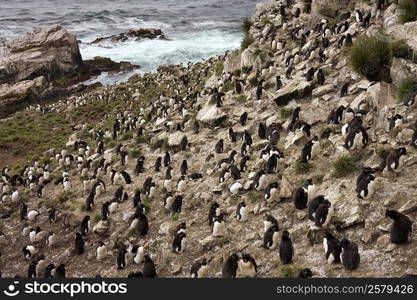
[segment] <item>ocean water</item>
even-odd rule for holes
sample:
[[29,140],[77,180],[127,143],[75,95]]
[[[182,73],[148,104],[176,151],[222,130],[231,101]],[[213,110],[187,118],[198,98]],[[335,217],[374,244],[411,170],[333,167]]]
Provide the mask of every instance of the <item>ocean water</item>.
[[[83,59],[89,59],[98,56],[105,56],[117,61],[128,61],[141,66],[136,72],[142,73],[155,71],[159,65],[195,62],[239,47],[243,35],[240,29],[240,25],[243,18],[254,14],[256,4],[267,0],[124,0],[119,1],[107,0],[99,0],[95,1],[79,0],[0,0],[0,38],[11,39],[31,30],[35,27],[45,27],[52,24],[59,23],[76,35],[80,42],[80,49]],[[131,41],[120,43],[93,45],[87,44],[96,38],[124,32],[130,29],[140,28],[161,28],[170,40],[146,40],[137,42]],[[118,76],[103,75],[93,80],[108,83],[118,80],[124,80],[133,74],[125,74]]]

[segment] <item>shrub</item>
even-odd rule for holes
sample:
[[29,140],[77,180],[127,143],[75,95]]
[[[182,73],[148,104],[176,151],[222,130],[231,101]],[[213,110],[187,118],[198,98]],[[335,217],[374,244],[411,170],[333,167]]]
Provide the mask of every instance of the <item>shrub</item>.
[[309,163],[305,163],[303,162],[297,161],[295,165],[295,172],[298,174],[304,174],[309,172],[311,168],[311,165]]
[[237,69],[233,71],[233,75],[237,77],[239,77],[241,74],[241,70],[239,69]]
[[249,79],[249,83],[251,87],[255,87],[257,86],[259,82],[257,77],[253,77]]
[[415,21],[417,20],[417,1],[415,0],[401,0],[399,1],[399,5],[398,7],[401,12],[400,15],[400,21],[403,23]]
[[264,83],[264,88],[266,89],[270,89],[274,87],[275,85],[276,84],[272,81],[268,81]]
[[340,178],[345,177],[350,175],[359,169],[359,167],[357,163],[358,159],[358,157],[351,155],[345,155],[340,157],[335,161],[333,163],[334,176],[338,178]]
[[249,191],[247,195],[248,200],[253,203],[260,199],[262,199],[262,197],[258,192],[254,191]]
[[282,265],[280,268],[280,272],[281,278],[297,278],[302,269],[299,268],[295,266],[289,265]]
[[405,58],[408,59],[412,50],[411,50],[406,41],[407,40],[402,39],[390,43],[390,45],[393,57],[401,58]]
[[240,95],[236,97],[235,96],[234,100],[239,103],[245,103],[247,100],[247,96],[245,95]]
[[143,136],[137,136],[135,139],[135,143],[138,144],[142,144],[146,143],[146,137],[142,135]]
[[416,89],[417,87],[417,83],[414,79],[410,78],[404,78],[399,84],[397,91],[397,97],[399,102],[402,102],[404,98],[404,96],[408,94],[411,91]]
[[291,108],[287,107],[282,107],[280,110],[280,114],[281,118],[285,119],[289,118],[292,114],[293,110]]
[[134,158],[134,159],[139,157],[141,153],[140,152],[139,150],[133,150],[129,152],[129,156],[132,158]]
[[317,184],[321,184],[323,182],[324,176],[323,174],[317,174],[313,176],[312,177],[313,183]]
[[246,34],[244,38],[241,43],[241,49],[242,51],[249,47],[254,41],[254,39],[250,34]]
[[250,19],[250,18],[245,17],[247,18],[244,18],[241,26],[242,30],[246,35],[249,34],[250,29],[253,25],[253,23]]
[[374,36],[370,37],[363,35],[354,42],[350,50],[350,62],[354,71],[364,76],[371,81],[380,81],[385,78],[385,74],[390,65],[392,57],[392,51],[389,43]]
[[245,74],[249,74],[251,72],[252,68],[252,66],[243,66],[242,69],[242,73]]
[[223,87],[222,90],[223,93],[227,93],[228,91],[232,90],[234,86],[232,82],[230,81],[228,82],[226,82]]
[[222,73],[224,68],[224,63],[221,61],[220,61],[216,63],[215,68],[215,75],[217,76],[221,76]]

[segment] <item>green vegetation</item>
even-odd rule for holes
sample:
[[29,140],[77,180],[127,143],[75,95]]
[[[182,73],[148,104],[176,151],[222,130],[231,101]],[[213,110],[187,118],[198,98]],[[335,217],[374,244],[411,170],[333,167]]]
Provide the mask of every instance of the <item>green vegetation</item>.
[[286,119],[290,117],[291,116],[293,111],[292,108],[286,107],[282,107],[279,112],[282,119]]
[[225,83],[221,91],[224,93],[229,92],[227,91],[233,90],[234,87],[233,82],[229,81]]
[[173,221],[177,221],[179,218],[179,213],[174,213],[173,215],[172,213],[171,220]]
[[315,174],[317,175],[313,175],[312,178],[314,184],[321,184],[323,182],[324,176],[323,174]]
[[399,0],[398,8],[401,13],[400,14],[400,21],[403,23],[416,21],[417,19],[417,1],[415,0]]
[[239,77],[241,74],[241,69],[237,69],[233,71],[233,75],[237,77]]
[[257,77],[253,77],[249,79],[249,83],[251,87],[255,87],[257,86],[259,82]]
[[247,194],[247,198],[249,202],[253,203],[259,200],[260,199],[262,199],[262,197],[260,193],[256,191],[249,191]]
[[164,151],[168,151],[170,147],[169,148],[168,139],[166,136],[166,138],[160,139],[150,144],[150,149],[153,151],[157,150],[155,149],[160,149]]
[[236,97],[234,97],[234,99],[237,103],[241,103],[241,104],[246,102],[247,100],[247,96],[245,95],[240,95]]
[[338,178],[342,178],[351,175],[355,172],[361,167],[358,165],[359,157],[358,157],[354,155],[345,155],[338,158],[338,159],[333,162],[333,166],[334,176]]
[[406,41],[407,40],[402,39],[390,43],[390,45],[392,52],[393,57],[399,58],[403,58],[407,59],[410,58],[410,54],[412,51],[408,45]]
[[392,55],[392,50],[388,42],[385,41],[374,36],[370,37],[363,35],[354,42],[350,50],[350,62],[354,70],[358,73],[364,76],[371,81],[380,81],[387,78],[386,74],[391,63]]
[[270,89],[275,87],[275,83],[272,81],[266,81],[263,86],[265,89]]
[[241,26],[242,30],[246,35],[250,33],[249,32],[252,26],[253,26],[253,22],[249,19],[251,18],[245,17],[247,18],[244,18]]
[[241,43],[241,49],[242,51],[249,47],[254,41],[254,39],[250,34],[246,34],[244,38]]
[[299,274],[302,270],[303,269],[293,265],[282,265],[280,268],[280,277],[283,278],[297,278]]
[[308,173],[311,169],[311,165],[308,163],[306,163],[298,161],[295,164],[295,172],[298,174],[303,174]]
[[220,61],[216,63],[215,68],[215,75],[217,76],[221,76],[224,68],[224,64],[223,61]]
[[129,153],[129,157],[134,159],[138,158],[141,154],[142,153],[138,150],[131,150]]
[[400,83],[397,90],[397,98],[399,102],[402,102],[404,100],[404,96],[405,96],[411,91],[417,89],[417,83],[415,79],[411,78],[404,78]]

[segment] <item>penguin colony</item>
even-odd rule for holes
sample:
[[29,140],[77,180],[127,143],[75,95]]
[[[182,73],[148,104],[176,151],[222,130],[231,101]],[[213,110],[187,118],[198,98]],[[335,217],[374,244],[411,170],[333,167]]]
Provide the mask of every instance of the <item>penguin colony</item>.
[[[130,277],[221,277],[225,278],[282,276],[281,269],[284,265],[294,266],[296,277],[326,276],[320,270],[327,268],[345,272],[345,276],[354,275],[371,262],[361,260],[361,251],[372,251],[372,246],[357,238],[335,221],[343,211],[340,201],[355,201],[363,208],[379,200],[377,179],[386,178],[393,180],[411,167],[405,163],[408,156],[415,152],[417,126],[413,127],[414,133],[407,145],[398,143],[375,165],[366,165],[356,174],[350,192],[352,199],[342,199],[323,183],[309,176],[299,176],[304,180],[290,183],[283,175],[286,169],[293,170],[296,163],[317,165],[325,142],[334,140],[339,153],[364,155],[374,148],[374,137],[370,135],[372,105],[364,99],[354,106],[347,103],[329,109],[328,116],[316,116],[308,123],[306,118],[310,113],[301,102],[294,105],[290,117],[272,121],[257,114],[276,105],[269,101],[265,78],[275,64],[282,72],[274,74],[274,92],[279,92],[294,78],[303,78],[318,88],[328,83],[326,70],[319,66],[333,59],[332,47],[350,47],[357,33],[380,21],[385,9],[385,1],[377,1],[376,7],[345,14],[341,21],[333,24],[326,19],[319,20],[313,27],[303,20],[310,17],[310,3],[275,1],[269,9],[257,14],[256,19],[273,16],[279,18],[279,24],[262,33],[260,43],[267,44],[277,53],[278,59],[252,71],[259,80],[254,87],[245,72],[222,72],[215,83],[203,85],[219,62],[224,63],[230,53],[201,63],[160,68],[156,74],[145,74],[136,81],[135,88],[123,83],[96,93],[74,96],[47,106],[35,106],[28,109],[46,114],[80,107],[89,102],[106,103],[120,101],[125,110],[108,113],[109,124],[89,125],[83,124],[64,148],[51,150],[46,157],[32,161],[18,170],[6,166],[1,169],[0,274],[11,277]],[[388,243],[398,253],[413,243],[413,216],[400,211],[393,206],[379,214],[386,218]],[[212,122],[197,121],[196,114],[208,105],[219,111],[235,104],[233,98],[244,93],[251,96],[247,103],[265,104],[258,113],[245,104],[240,113],[228,116],[227,121],[216,119]],[[358,93],[355,79],[343,79],[337,96],[343,100]],[[386,121],[387,130],[392,131],[406,122],[406,116],[394,112]],[[137,105],[138,98],[150,88],[156,92],[148,105]],[[315,256],[314,261],[307,259],[305,247],[310,247]],[[20,231],[18,238],[9,233],[13,228]],[[178,141],[169,144],[170,136],[179,136]],[[299,228],[308,228],[308,233],[299,234]],[[303,61],[308,68],[294,68]],[[294,186],[290,193],[284,192],[287,185]],[[291,49],[289,40],[300,46]],[[289,157],[298,157],[291,164]],[[305,245],[306,238],[314,244]],[[131,155],[134,149],[140,155]]]

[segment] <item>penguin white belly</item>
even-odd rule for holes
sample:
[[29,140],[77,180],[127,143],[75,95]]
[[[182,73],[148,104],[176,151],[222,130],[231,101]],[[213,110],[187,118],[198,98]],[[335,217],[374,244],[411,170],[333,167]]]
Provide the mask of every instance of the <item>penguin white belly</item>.
[[272,225],[272,223],[266,220],[264,222],[264,234]]
[[364,198],[371,198],[373,195],[375,191],[375,187],[376,181],[374,180],[372,181],[368,184],[368,195]]
[[330,209],[329,207],[325,222],[323,223],[323,227],[327,227],[327,226],[331,220],[332,217],[334,213],[334,207],[331,203]]
[[256,275],[256,271],[254,266],[250,261],[246,262],[240,260],[238,266],[239,273],[240,273],[242,277],[255,277]]
[[216,221],[213,226],[213,236],[218,237],[224,236],[225,230],[225,226],[224,222],[218,222]]
[[185,180],[181,180],[178,184],[178,192],[183,193],[185,191],[187,184],[187,183]]
[[117,202],[112,202],[109,207],[109,212],[112,214],[117,210],[118,206]]
[[278,245],[279,238],[279,234],[278,232],[274,232],[272,239],[272,244],[270,248],[268,249],[275,249]]
[[174,201],[174,198],[172,197],[168,197],[168,199],[166,201],[165,208],[168,210],[170,210]]
[[144,249],[143,247],[139,247],[136,254],[134,258],[134,262],[137,264],[139,264],[143,262],[144,258]]
[[202,265],[197,272],[197,277],[200,278],[205,278],[207,275],[208,266],[204,265]]
[[343,136],[346,136],[347,134],[347,132],[348,124],[346,124],[342,126],[341,131]]
[[148,198],[149,196],[149,198],[153,198],[154,192],[155,194],[156,187],[151,187],[150,190]]
[[248,215],[248,211],[247,207],[242,207],[240,210],[240,214],[241,216],[239,221],[242,222],[243,222],[247,221]]
[[134,219],[134,221],[133,219],[129,227],[129,230],[135,230],[137,227],[138,223],[138,219]]
[[328,243],[327,238],[323,238],[323,246],[325,254],[327,253],[328,249]]

